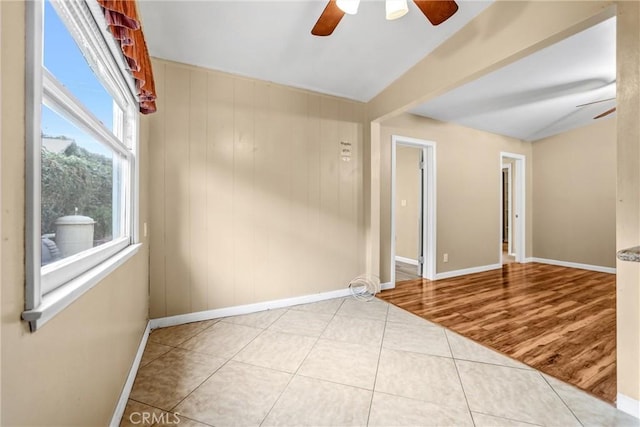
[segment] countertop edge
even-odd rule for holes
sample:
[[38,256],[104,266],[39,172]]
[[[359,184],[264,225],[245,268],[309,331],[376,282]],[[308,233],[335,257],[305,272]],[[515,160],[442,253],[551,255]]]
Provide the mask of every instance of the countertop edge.
[[617,253],[617,258],[623,261],[640,262],[640,246],[636,246],[630,248],[619,250]]

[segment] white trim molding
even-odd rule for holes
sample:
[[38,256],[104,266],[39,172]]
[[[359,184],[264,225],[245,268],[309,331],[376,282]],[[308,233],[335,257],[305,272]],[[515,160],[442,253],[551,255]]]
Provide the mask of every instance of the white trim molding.
[[149,336],[151,328],[150,327],[150,322],[148,322],[142,336],[137,352],[118,401],[109,425],[112,427],[119,427],[122,418],[134,383]]
[[[351,295],[351,291],[347,288],[333,291],[264,302],[223,308],[153,319],[149,320],[143,335],[131,368],[110,422],[110,427],[117,427],[124,413],[126,406],[151,330],[164,327],[175,326],[198,321],[208,320],[238,315],[247,314],[268,310],[287,307],[343,297]],[[383,289],[391,283],[382,284]]]
[[391,282],[386,282],[381,284],[381,290],[394,289],[395,287],[395,283]]
[[572,262],[533,257],[530,257],[525,260],[525,262],[535,262],[545,264],[554,265],[572,268],[594,271],[599,272],[612,274],[616,274],[616,268],[592,265]]
[[228,307],[166,317],[151,319],[150,324],[151,329],[173,326],[200,321],[253,313],[267,310],[287,307],[343,297],[352,295],[350,290],[347,288],[333,291],[271,301]]
[[620,393],[617,393],[616,405],[617,409],[618,409],[636,418],[640,419],[640,401],[632,398]]
[[[507,251],[510,256],[515,256],[515,252],[513,246],[513,226],[512,215],[513,211],[512,194],[512,163],[502,163],[502,171],[507,168],[507,206],[508,218],[509,218],[507,234],[508,249]],[[502,209],[504,213],[504,198],[502,193],[501,195]],[[504,224],[502,224],[502,228],[504,229]],[[501,184],[504,186],[504,183]]]
[[[80,50],[96,79],[103,87],[113,106],[114,127],[108,127],[57,76],[46,69],[43,61],[45,4],[44,0],[26,1],[26,20],[27,24],[25,102],[26,139],[25,249],[26,253],[25,272],[25,310],[21,317],[29,322],[30,330],[34,332],[138,251],[139,246],[135,226],[138,219],[137,173],[138,121],[137,104],[132,77],[121,58],[113,55],[113,38],[106,28],[101,11],[94,17],[86,2],[51,1],[50,5],[54,10],[50,17],[60,20],[65,30]],[[42,266],[41,259],[42,232],[41,227],[41,190],[42,109],[44,105],[71,125],[82,130],[111,152],[113,157],[112,208],[115,213],[111,233],[117,237],[111,242]]]
[[424,172],[422,178],[422,243],[422,252],[424,259],[422,278],[433,280],[436,275],[436,235],[437,229],[436,225],[437,217],[436,203],[437,199],[436,187],[436,142],[396,135],[392,135],[391,140],[391,193],[390,198],[391,202],[390,247],[390,257],[391,283],[395,283],[396,237],[396,211],[395,207],[396,187],[396,156],[397,146],[407,146],[421,149],[424,157]]
[[85,293],[103,280],[108,275],[130,259],[138,252],[142,244],[136,244],[129,246],[110,258],[62,286],[50,292],[42,297],[42,302],[38,307],[28,310],[22,311],[22,319],[28,321],[32,332],[39,328]]
[[414,259],[404,257],[396,255],[394,259],[398,262],[402,262],[408,264],[417,266],[418,265],[418,261]]
[[[515,261],[519,263],[525,262],[526,254],[526,186],[526,165],[527,159],[525,155],[506,152],[500,152],[499,163],[500,167],[499,192],[499,219],[499,232],[498,259],[502,261],[502,229],[503,225],[502,214],[502,166],[504,163],[504,159],[510,159],[515,161],[515,182],[511,189],[511,199],[515,199],[515,204],[511,202],[511,207],[513,211],[512,215],[515,219],[511,225],[512,231],[510,237],[510,249],[515,256]],[[511,241],[515,240],[515,246]]]
[[484,272],[492,270],[501,269],[503,264],[494,264],[474,267],[463,269],[439,273],[436,274],[436,280],[451,278],[465,275],[477,273]]

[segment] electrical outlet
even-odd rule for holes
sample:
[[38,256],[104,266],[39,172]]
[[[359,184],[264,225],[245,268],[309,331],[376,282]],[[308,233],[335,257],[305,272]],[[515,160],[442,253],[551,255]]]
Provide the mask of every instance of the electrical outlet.
[[403,199],[401,201],[401,205],[402,207],[406,207],[407,205],[407,200]]
[[147,224],[145,221],[143,224],[143,231],[144,237],[147,237],[148,232],[147,229]]
[[448,258],[448,253],[444,253],[443,256],[443,262],[446,263],[448,262],[449,256]]

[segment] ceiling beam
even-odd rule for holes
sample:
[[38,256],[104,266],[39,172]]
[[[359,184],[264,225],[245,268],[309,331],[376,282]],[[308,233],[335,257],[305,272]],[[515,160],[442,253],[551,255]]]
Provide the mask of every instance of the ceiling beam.
[[369,121],[380,121],[392,117],[463,84],[473,80],[590,27],[615,15],[615,9],[612,1],[574,1],[552,2],[541,1],[517,2],[499,0],[493,4],[371,100],[368,104]]

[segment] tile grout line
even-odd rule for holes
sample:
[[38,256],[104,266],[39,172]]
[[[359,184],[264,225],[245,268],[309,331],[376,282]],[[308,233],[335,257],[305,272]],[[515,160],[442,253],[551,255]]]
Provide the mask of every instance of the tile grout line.
[[461,378],[459,370],[456,361],[454,357],[454,353],[451,347],[448,336],[444,330],[445,338],[451,354],[451,358],[453,362],[463,393],[465,400],[468,412],[471,419],[473,425],[476,426],[476,423],[473,417],[472,411],[471,411],[469,403],[463,382]]
[[540,376],[543,380],[552,390],[555,393],[565,406],[571,413],[581,426],[585,426],[582,422],[574,412],[570,406],[565,401],[556,390],[542,374],[542,372],[538,371],[538,372]]
[[472,411],[472,414],[476,413],[496,418],[498,418],[502,419],[519,423],[522,423],[537,427],[543,427],[543,425],[539,424],[537,424],[526,421],[510,418],[487,413],[480,411]]
[[[158,360],[163,357],[175,351],[176,350],[180,350],[189,352],[193,352],[198,354],[207,355],[207,354],[192,350],[179,347],[181,345],[202,333],[212,327],[220,321],[216,319],[212,324],[204,328],[200,331],[182,341],[176,345],[171,345],[151,340],[151,334],[150,332],[149,337],[147,345],[150,343],[162,345],[172,348],[170,350],[163,354],[155,358],[147,363],[143,366],[139,366],[138,370],[136,373],[136,380],[140,370],[150,365]],[[167,412],[172,412],[184,399],[179,402],[168,411],[160,408],[157,408]],[[129,396],[128,398],[137,402],[142,403],[149,406],[156,407],[147,403],[138,401],[133,399]],[[214,373],[224,365],[224,364],[214,371]],[[195,387],[198,388],[202,383]],[[191,394],[190,392],[185,398]],[[200,323],[198,322],[190,322],[193,323]],[[159,329],[166,329],[164,328],[156,328]],[[183,326],[181,325],[175,325],[178,326]],[[146,352],[146,346],[145,349]],[[134,382],[135,385],[135,379]]]
[[376,372],[374,378],[374,382],[373,387],[371,393],[371,397],[369,406],[369,410],[367,416],[367,420],[366,424],[368,427],[370,420],[371,412],[377,381],[381,358],[382,348],[383,350],[384,339],[386,332],[386,328],[388,323],[389,309],[389,303],[386,303],[386,309],[384,327],[382,337],[380,343],[378,358],[376,368]]
[[181,348],[180,345],[193,338],[199,335],[212,327],[216,324],[220,322],[221,319],[211,319],[202,321],[186,323],[185,325],[196,323],[204,322],[213,320],[213,323],[192,335],[188,336],[187,338],[176,345],[168,344],[158,341],[153,340],[152,335],[154,331],[164,329],[180,327],[184,325],[180,325],[171,326],[163,328],[158,328],[151,330],[149,336],[148,341],[157,344],[159,344],[175,348]]
[[[264,333],[269,327],[262,329],[263,330],[240,349],[226,360],[223,364],[216,369],[199,384],[190,392],[180,400],[177,404],[172,407],[171,412],[175,413],[174,410],[183,402],[197,390],[207,381],[224,367],[238,354],[243,350],[256,339]],[[201,331],[202,332],[210,328],[221,321],[220,320]],[[220,357],[205,353],[196,352],[200,354],[205,354],[209,356]],[[198,334],[194,335],[191,339],[200,334],[200,331]],[[182,349],[188,351],[192,351],[194,350]],[[201,421],[196,419],[196,421],[201,422]],[[285,312],[289,310],[288,307]],[[239,326],[245,326],[244,324]],[[280,316],[284,315],[284,313]],[[255,328],[260,329],[262,328]]]
[[[404,350],[392,348],[387,348],[390,350],[401,352],[409,353],[417,355],[431,356],[432,357],[447,359],[452,359],[458,361],[468,362],[486,365],[507,368],[513,369],[517,369],[523,371],[538,371],[534,368],[526,368],[513,366],[509,366],[500,364],[474,360],[461,358],[458,358],[452,355],[451,357],[439,355],[435,354],[409,350]],[[400,323],[403,325],[409,325],[406,323]],[[397,322],[390,322],[393,323],[399,323]]]
[[341,303],[336,309],[332,316],[318,336],[308,352],[305,357],[299,365],[295,372],[291,374],[291,378],[287,384],[278,395],[273,404],[267,412],[262,420],[258,426],[262,426],[269,416],[273,410],[273,409],[281,399],[283,394],[287,390],[294,378],[296,378],[300,369],[303,365],[321,338],[322,335],[326,330],[329,324],[331,323],[342,306],[344,304],[345,298],[343,298]]
[[[318,378],[303,374],[297,373],[296,376],[324,383],[332,384],[344,387],[356,389],[368,392],[372,391],[373,390],[365,387],[342,383],[335,380],[331,380]],[[281,372],[283,371],[279,371],[277,372]]]

